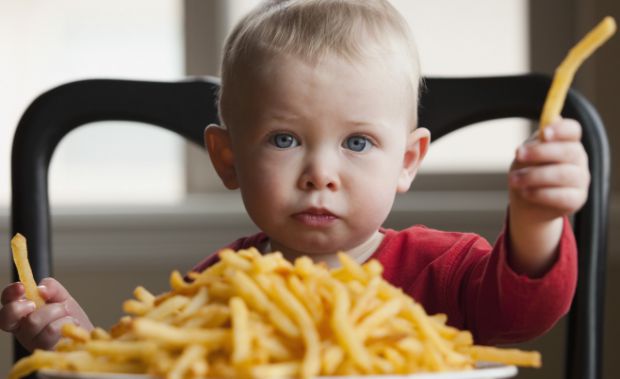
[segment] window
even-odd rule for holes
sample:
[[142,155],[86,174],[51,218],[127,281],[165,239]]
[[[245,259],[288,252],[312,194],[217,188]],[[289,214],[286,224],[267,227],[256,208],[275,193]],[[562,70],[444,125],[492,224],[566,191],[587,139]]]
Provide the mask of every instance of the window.
[[[528,19],[527,1],[514,0],[505,1],[485,0],[473,0],[465,2],[446,0],[427,1],[423,0],[390,0],[408,20],[413,31],[420,55],[423,76],[481,76],[518,74],[529,72]],[[516,148],[529,133],[530,122],[516,118],[486,122],[449,135],[432,145],[421,169],[422,173],[461,172],[502,172],[508,169]],[[485,149],[480,149],[481,144],[485,144]]]
[[[14,129],[22,113],[36,96],[53,87],[74,80],[89,78],[124,78],[154,80],[177,80],[184,75],[183,66],[182,0],[95,0],[84,2],[65,0],[46,2],[25,0],[14,2],[0,2],[0,95],[0,184],[0,207],[8,206],[10,189],[10,150]],[[68,204],[76,202],[167,202],[182,198],[184,192],[183,141],[169,132],[125,123],[97,123],[76,130],[62,140],[52,160],[50,174],[50,194],[53,204]]]

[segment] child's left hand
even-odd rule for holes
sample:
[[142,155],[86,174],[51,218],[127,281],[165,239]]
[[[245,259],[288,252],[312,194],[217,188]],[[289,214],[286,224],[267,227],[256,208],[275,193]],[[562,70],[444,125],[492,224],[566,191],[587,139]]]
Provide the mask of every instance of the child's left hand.
[[510,204],[511,212],[515,211],[527,216],[530,221],[537,222],[551,221],[560,217],[572,214],[581,208],[586,200],[590,177],[588,166],[588,157],[580,141],[582,132],[581,124],[572,119],[561,119],[545,127],[541,137],[538,131],[519,147],[509,173]]
[[587,155],[580,141],[582,132],[580,124],[573,120],[560,119],[544,129],[541,137],[539,131],[519,147],[509,173],[510,211],[509,216],[510,252],[509,261],[512,268],[517,272],[533,277],[538,277],[544,274],[554,260],[556,250],[562,234],[563,226],[563,217],[572,214],[581,208],[586,200],[590,178]]

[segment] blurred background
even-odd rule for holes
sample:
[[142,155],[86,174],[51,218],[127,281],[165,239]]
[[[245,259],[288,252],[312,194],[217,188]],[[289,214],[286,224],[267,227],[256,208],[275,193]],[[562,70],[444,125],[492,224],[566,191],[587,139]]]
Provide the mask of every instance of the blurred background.
[[[224,190],[201,147],[189,145],[172,133],[136,123],[101,122],[77,129],[61,142],[51,162],[50,179],[53,228],[54,274],[84,306],[94,324],[108,328],[121,316],[121,304],[138,284],[158,293],[168,288],[168,274],[175,268],[185,272],[206,255],[238,237],[256,231],[245,214],[238,193]],[[172,81],[190,76],[217,75],[222,42],[236,21],[259,0],[95,0],[87,1],[0,0],[0,252],[0,284],[10,283],[10,153],[14,130],[22,113],[38,94],[68,81],[90,78],[119,78]],[[551,74],[571,46],[607,14],[620,19],[620,3],[614,0],[503,0],[435,0],[391,0],[409,21],[416,37],[424,76],[472,76],[505,75],[535,72]],[[386,227],[402,228],[418,222],[442,229],[478,232],[493,241],[502,226],[506,203],[505,176],[515,148],[529,135],[532,124],[526,120],[510,119],[484,124],[434,143],[425,164],[410,193],[398,197]],[[597,107],[608,129],[612,155],[620,143],[620,112],[616,90],[620,87],[620,37],[616,36],[582,66],[573,84]],[[605,378],[620,376],[620,362],[613,359],[620,335],[620,327],[612,321],[620,319],[620,302],[612,297],[620,285],[620,239],[611,232],[608,266],[605,356]],[[547,335],[520,347],[542,350],[545,367],[540,370],[520,370],[519,378],[561,377],[564,346],[564,321]],[[611,231],[620,226],[618,156],[613,156]],[[4,333],[0,335],[0,374],[5,375],[11,364],[11,337]]]

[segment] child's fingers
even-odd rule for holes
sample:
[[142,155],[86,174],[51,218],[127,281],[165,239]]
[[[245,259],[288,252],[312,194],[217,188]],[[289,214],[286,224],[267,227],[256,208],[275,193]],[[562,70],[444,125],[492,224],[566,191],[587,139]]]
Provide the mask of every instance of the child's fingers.
[[61,337],[60,332],[63,325],[69,323],[76,323],[76,320],[69,316],[66,316],[53,321],[46,326],[38,335],[36,335],[32,341],[32,345],[42,349],[50,349],[54,347]]
[[571,164],[556,164],[554,165],[530,166],[514,170],[510,173],[509,178],[511,188],[516,189],[530,189],[544,187],[568,187],[584,189],[589,185],[590,177],[588,171],[579,166]]
[[560,119],[560,120],[551,124],[543,129],[542,136],[543,141],[549,142],[552,141],[580,141],[582,136],[582,128],[580,124],[576,121],[572,119]]
[[0,310],[0,329],[12,333],[17,329],[21,320],[25,318],[35,310],[35,306],[34,302],[28,300],[22,299],[4,305]]
[[87,315],[66,289],[56,280],[52,278],[46,278],[41,281],[39,289],[41,296],[45,299],[48,304],[53,303],[62,303],[67,316],[71,316],[79,325],[88,330],[94,328]]
[[578,188],[567,188],[549,187],[547,188],[543,188],[527,190],[521,192],[522,197],[532,204],[541,206],[547,209],[554,209],[557,213],[566,214],[576,211],[578,209],[584,204],[587,194],[585,190]]
[[0,297],[1,304],[4,305],[16,301],[24,297],[25,292],[23,284],[19,282],[15,282],[10,284],[4,288]]
[[85,312],[65,288],[56,280],[52,278],[46,278],[41,281],[40,292],[43,298],[49,303],[63,303],[68,315],[79,321],[81,326],[89,330],[93,328],[92,324]]
[[73,298],[65,303],[65,306],[69,315],[75,319],[79,325],[87,330],[90,330],[94,328],[87,315],[77,302]]
[[582,166],[587,166],[588,159],[584,147],[578,142],[546,142],[542,143],[526,144],[519,147],[517,151],[516,161],[521,164],[565,163],[570,163]]
[[41,280],[39,291],[41,295],[47,302],[52,303],[58,303],[63,302],[71,298],[71,296],[67,290],[54,278],[49,277]]
[[22,343],[27,342],[31,342],[35,336],[42,332],[48,325],[54,321],[62,318],[68,316],[68,313],[64,304],[62,303],[55,303],[51,304],[48,304],[34,312],[20,322],[20,325],[15,334]]

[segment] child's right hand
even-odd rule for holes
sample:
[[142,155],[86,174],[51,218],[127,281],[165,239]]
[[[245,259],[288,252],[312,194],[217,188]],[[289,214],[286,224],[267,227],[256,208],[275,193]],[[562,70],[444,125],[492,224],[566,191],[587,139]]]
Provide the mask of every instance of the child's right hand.
[[35,310],[35,304],[24,297],[24,286],[19,282],[13,283],[4,288],[1,295],[0,322],[0,329],[14,334],[17,339],[27,350],[32,351],[37,348],[42,349],[52,349],[60,338],[60,330],[62,325],[66,323],[74,323],[88,330],[92,330],[93,326],[86,314],[75,300],[59,282],[52,278],[46,278],[41,281],[39,288],[40,295],[46,301],[45,305]]

